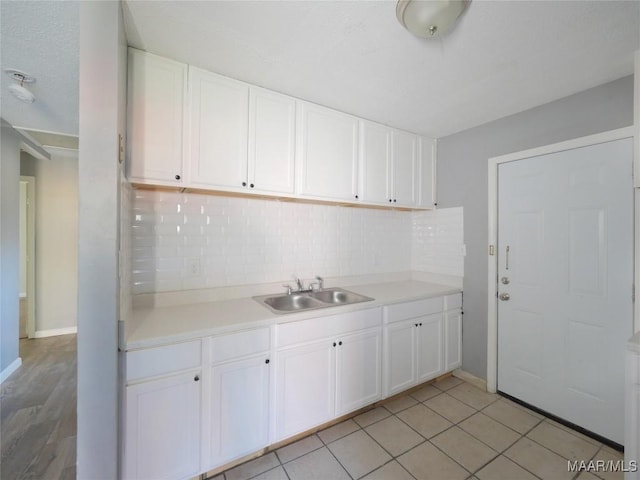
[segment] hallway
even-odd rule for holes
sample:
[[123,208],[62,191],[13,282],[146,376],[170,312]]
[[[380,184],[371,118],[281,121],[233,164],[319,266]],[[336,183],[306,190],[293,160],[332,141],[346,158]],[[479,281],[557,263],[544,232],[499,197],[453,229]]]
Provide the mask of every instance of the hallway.
[[40,479],[76,479],[76,469],[77,337],[75,334],[37,339],[20,339],[20,349],[23,365],[2,384],[0,391],[0,425],[1,437],[0,478],[13,479],[31,478]]

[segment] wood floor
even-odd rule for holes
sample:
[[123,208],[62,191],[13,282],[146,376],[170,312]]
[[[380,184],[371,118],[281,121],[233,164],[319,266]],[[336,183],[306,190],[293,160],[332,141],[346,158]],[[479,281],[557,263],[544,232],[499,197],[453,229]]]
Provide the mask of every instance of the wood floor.
[[76,479],[76,449],[77,357],[76,334],[36,339],[20,339],[20,353],[23,365],[3,383],[0,389],[0,479],[44,479],[49,480]]

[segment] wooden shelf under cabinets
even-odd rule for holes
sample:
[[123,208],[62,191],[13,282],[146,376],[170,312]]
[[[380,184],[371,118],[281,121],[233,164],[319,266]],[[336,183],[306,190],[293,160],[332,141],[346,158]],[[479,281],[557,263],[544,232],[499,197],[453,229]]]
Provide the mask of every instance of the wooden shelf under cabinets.
[[308,198],[301,198],[271,195],[265,195],[250,193],[233,192],[214,190],[179,187],[161,186],[145,184],[132,183],[133,188],[140,190],[187,193],[238,198],[245,198],[265,200],[289,202],[305,204],[328,205],[367,209],[390,210],[399,211],[432,210],[428,208],[415,208],[392,206],[369,204],[361,204],[312,199]]

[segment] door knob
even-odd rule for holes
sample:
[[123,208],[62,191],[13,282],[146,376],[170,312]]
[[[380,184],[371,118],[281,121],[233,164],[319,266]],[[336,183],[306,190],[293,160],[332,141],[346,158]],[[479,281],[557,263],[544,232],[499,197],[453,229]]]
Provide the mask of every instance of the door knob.
[[508,293],[503,293],[499,295],[499,299],[503,301],[508,301],[510,298],[510,294]]
[[501,278],[501,283],[505,285],[508,285],[510,282],[509,278],[505,276]]

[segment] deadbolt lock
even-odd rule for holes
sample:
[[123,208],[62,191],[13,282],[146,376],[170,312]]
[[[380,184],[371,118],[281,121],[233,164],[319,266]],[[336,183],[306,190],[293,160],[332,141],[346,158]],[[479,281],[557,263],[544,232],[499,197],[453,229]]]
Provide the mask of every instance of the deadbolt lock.
[[510,282],[509,278],[505,276],[501,278],[501,283],[505,285],[508,285]]

